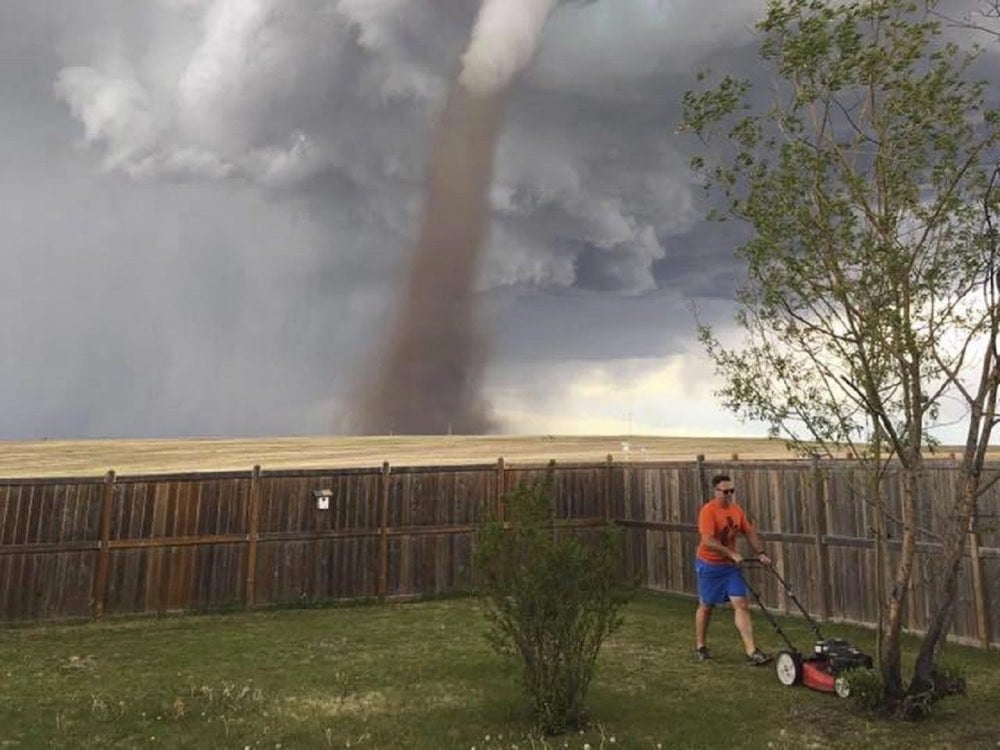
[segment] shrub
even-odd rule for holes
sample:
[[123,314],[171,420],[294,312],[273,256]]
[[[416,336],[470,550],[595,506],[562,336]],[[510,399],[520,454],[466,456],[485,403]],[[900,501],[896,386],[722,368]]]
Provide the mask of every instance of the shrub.
[[876,669],[856,668],[844,673],[850,689],[850,698],[859,709],[868,712],[875,712],[883,706],[885,701],[885,691],[880,672]]
[[521,657],[523,683],[532,703],[536,721],[543,732],[554,734],[586,725],[584,700],[594,672],[594,663],[603,640],[621,626],[620,609],[632,593],[619,582],[621,530],[610,526],[600,531],[587,544],[581,542],[573,529],[556,529],[553,523],[554,507],[550,482],[538,482],[529,486],[523,484],[506,496],[508,519],[506,524],[493,513],[479,525],[474,561],[479,590],[490,623],[489,640],[500,653]]

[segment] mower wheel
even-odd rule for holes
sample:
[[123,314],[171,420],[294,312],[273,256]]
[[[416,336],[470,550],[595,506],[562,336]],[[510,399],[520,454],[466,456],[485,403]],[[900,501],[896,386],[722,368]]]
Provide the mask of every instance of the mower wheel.
[[846,676],[839,676],[835,679],[834,686],[834,691],[838,697],[847,699],[846,698],[850,697],[851,691],[849,682]]
[[787,650],[778,651],[775,662],[775,669],[778,680],[785,686],[794,686],[802,681],[803,670],[801,657],[797,653]]

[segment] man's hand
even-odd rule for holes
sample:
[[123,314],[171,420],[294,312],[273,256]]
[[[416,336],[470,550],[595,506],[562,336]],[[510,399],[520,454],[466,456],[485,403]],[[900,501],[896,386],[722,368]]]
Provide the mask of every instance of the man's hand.
[[730,555],[734,563],[737,564],[741,563],[744,558],[741,554],[735,551],[730,551]]
[[768,555],[763,552],[757,553],[756,559],[762,564],[766,566],[772,566],[772,561]]

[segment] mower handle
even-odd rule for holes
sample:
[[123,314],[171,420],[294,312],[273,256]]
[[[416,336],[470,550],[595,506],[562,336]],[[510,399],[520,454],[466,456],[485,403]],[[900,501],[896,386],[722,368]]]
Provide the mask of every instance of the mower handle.
[[[745,568],[760,567],[769,570],[775,577],[781,585],[785,593],[794,603],[803,615],[818,639],[822,640],[822,635],[818,624],[805,608],[795,594],[791,587],[787,582],[780,574],[774,565],[765,565],[754,558],[748,559],[743,558],[737,565],[740,569]],[[744,577],[744,581],[754,596],[761,607],[765,609],[759,595]]]

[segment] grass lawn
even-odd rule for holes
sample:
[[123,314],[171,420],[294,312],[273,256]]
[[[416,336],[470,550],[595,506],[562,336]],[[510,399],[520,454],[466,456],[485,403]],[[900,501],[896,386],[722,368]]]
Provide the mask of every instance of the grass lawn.
[[[805,689],[781,687],[770,668],[745,667],[729,611],[719,611],[710,634],[716,661],[697,664],[691,653],[693,601],[644,593],[626,608],[626,626],[605,645],[588,701],[595,723],[588,732],[543,739],[532,735],[527,705],[518,688],[514,663],[492,653],[484,640],[485,623],[474,599],[450,599],[411,604],[205,615],[0,629],[0,747],[328,748],[602,748],[1000,748],[1000,655],[948,645],[947,660],[966,669],[971,694],[938,704],[931,719],[917,724],[886,723],[857,716],[846,701]],[[842,635],[871,650],[870,632],[831,624],[826,636]],[[777,637],[758,613],[754,616],[761,644],[776,649]],[[794,641],[808,646],[807,630],[799,620],[787,621]]]

